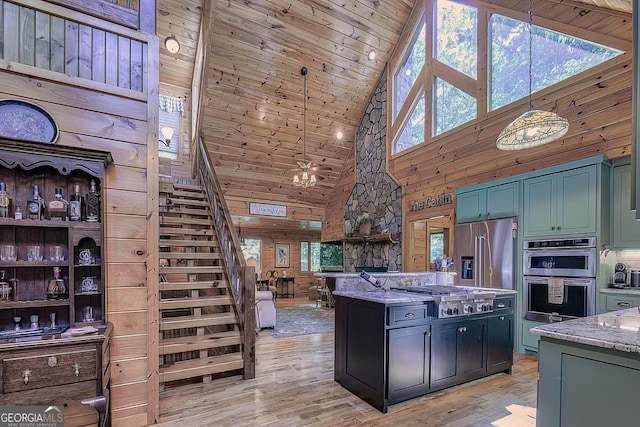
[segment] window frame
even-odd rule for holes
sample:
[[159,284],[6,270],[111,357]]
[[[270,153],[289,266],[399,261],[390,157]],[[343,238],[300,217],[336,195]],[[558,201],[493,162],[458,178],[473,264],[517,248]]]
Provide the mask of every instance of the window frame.
[[[320,272],[321,270],[320,263],[321,265],[321,256],[320,249],[321,241],[316,241],[306,240],[300,242],[300,272]],[[313,250],[313,245],[317,245],[318,250],[317,251],[318,255],[315,264],[317,264],[317,269],[314,269]],[[306,253],[307,251],[307,259],[303,261],[303,246],[307,246]],[[303,268],[305,261],[307,265],[306,269]]]

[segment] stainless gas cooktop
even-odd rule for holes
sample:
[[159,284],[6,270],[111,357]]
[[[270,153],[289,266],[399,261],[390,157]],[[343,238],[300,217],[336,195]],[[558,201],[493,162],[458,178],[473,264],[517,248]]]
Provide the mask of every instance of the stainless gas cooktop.
[[390,287],[391,290],[404,292],[425,294],[433,296],[434,302],[438,305],[437,312],[437,318],[443,318],[487,313],[493,311],[493,301],[495,297],[495,292],[489,291],[482,289],[466,289],[453,286],[433,285],[413,287]]

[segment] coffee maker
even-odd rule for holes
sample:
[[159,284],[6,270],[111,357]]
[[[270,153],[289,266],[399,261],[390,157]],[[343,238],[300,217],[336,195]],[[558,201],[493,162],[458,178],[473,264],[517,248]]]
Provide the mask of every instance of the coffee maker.
[[623,263],[616,263],[614,269],[614,284],[622,285],[626,285],[627,283],[627,266]]

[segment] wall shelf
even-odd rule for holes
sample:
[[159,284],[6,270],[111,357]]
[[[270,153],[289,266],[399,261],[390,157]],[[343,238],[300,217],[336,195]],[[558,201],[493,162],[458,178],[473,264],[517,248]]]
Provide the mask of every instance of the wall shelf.
[[348,243],[394,243],[399,243],[398,235],[390,233],[384,233],[367,236],[361,236],[347,237],[343,239],[343,242]]

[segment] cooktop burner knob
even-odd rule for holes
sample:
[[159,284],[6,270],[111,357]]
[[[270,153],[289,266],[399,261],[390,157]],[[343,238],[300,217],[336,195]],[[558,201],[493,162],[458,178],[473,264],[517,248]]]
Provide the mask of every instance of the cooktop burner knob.
[[459,314],[459,310],[457,307],[453,309],[453,313],[454,315],[458,315]]
[[468,313],[474,313],[475,310],[473,306],[469,306],[468,309]]

